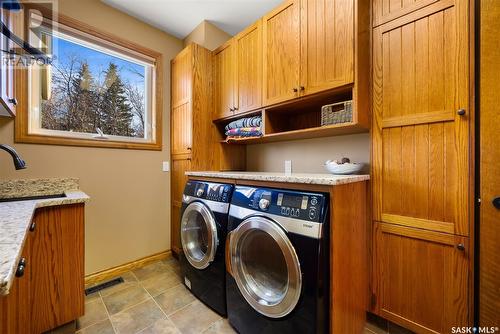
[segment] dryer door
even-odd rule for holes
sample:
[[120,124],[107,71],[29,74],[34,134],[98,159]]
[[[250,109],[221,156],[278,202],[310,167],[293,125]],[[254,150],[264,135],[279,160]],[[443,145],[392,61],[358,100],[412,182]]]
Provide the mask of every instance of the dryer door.
[[229,253],[233,275],[241,293],[246,300],[255,310],[264,315],[273,318],[283,317],[290,313],[296,306],[301,294],[302,284],[302,278],[299,260],[295,250],[292,244],[284,231],[278,224],[271,220],[263,217],[250,217],[242,222],[231,234]]
[[191,202],[186,208],[181,219],[181,239],[183,251],[189,263],[196,269],[206,269],[214,259],[218,244],[218,240],[216,224],[213,214],[207,206],[199,202]]

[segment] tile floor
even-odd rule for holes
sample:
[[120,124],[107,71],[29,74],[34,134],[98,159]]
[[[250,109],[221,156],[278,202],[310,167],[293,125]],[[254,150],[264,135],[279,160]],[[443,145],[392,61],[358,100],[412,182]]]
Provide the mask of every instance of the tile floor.
[[178,262],[174,259],[170,259],[157,262],[121,275],[125,282],[100,291],[86,297],[85,310],[85,315],[77,321],[77,334],[108,334],[121,333],[134,334],[138,333],[145,334],[151,333],[158,334],[190,334],[194,333],[215,334],[236,333],[231,327],[227,321],[200,302],[185,288],[181,281]]
[[[236,332],[229,324],[227,320],[221,317],[195,298],[184,286],[181,281],[179,263],[174,258],[157,262],[121,275],[125,282],[86,296],[85,309],[85,315],[77,321],[77,334],[134,334],[138,333],[143,334],[231,334]],[[412,332],[374,316],[369,317],[363,334],[408,334]]]

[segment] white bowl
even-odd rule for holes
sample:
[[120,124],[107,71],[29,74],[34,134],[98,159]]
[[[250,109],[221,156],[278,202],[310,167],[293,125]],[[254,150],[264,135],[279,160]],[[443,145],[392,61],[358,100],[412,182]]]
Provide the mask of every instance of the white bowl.
[[345,175],[356,174],[358,173],[363,169],[364,165],[363,163],[350,163],[338,164],[334,161],[328,160],[324,165],[326,170],[333,174],[341,175]]

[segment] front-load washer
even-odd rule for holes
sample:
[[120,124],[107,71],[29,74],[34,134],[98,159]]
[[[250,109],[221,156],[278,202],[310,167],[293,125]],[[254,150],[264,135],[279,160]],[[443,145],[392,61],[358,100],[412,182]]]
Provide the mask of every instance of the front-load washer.
[[183,251],[180,255],[180,266],[185,286],[200,300],[219,314],[225,316],[226,312],[225,267],[225,245],[229,204],[234,186],[227,184],[215,183],[189,180],[186,184],[182,200],[180,227],[180,237]]
[[231,325],[241,334],[258,333],[328,333],[329,304],[328,241],[328,194],[266,188],[236,186],[231,201],[228,226],[228,246],[226,250],[226,263],[228,271],[226,282],[228,318]]

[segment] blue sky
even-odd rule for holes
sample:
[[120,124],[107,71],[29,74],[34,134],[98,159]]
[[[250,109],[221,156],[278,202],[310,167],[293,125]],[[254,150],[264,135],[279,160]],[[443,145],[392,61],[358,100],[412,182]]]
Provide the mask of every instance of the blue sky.
[[107,70],[109,63],[112,62],[118,66],[122,80],[130,82],[130,83],[142,88],[143,84],[143,78],[128,69],[131,69],[140,73],[144,73],[144,67],[140,65],[88,48],[57,37],[53,36],[53,52],[55,56],[54,64],[56,67],[59,62],[64,63],[69,55],[76,55],[83,60],[87,60],[87,62],[94,78],[98,79],[100,74],[103,79],[104,74],[103,72]]

